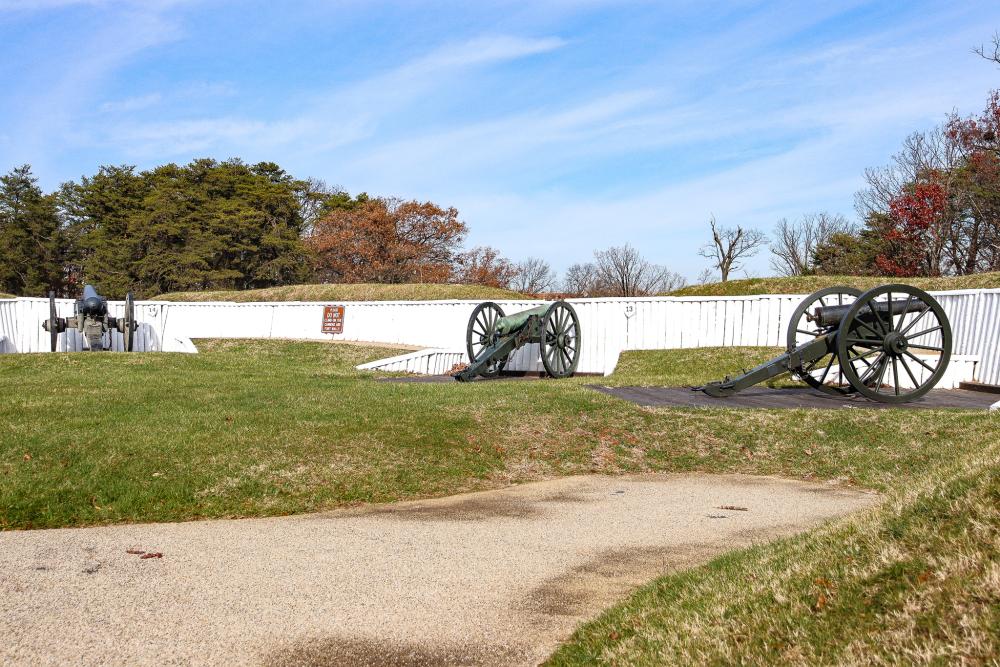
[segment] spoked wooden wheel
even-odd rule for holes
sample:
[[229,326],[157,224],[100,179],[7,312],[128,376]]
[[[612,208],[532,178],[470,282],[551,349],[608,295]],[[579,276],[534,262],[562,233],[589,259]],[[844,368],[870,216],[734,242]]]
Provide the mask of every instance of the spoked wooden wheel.
[[907,285],[891,284],[872,289],[860,296],[843,318],[837,340],[838,359],[845,378],[859,393],[873,400],[889,403],[901,403],[914,400],[925,394],[936,385],[946,370],[952,352],[952,333],[947,317],[938,302],[922,290]]
[[50,337],[51,352],[56,352],[59,332],[59,320],[57,315],[55,299],[55,293],[50,291],[49,296],[50,316],[48,322],[48,326]]
[[[835,286],[816,291],[801,302],[792,315],[787,333],[786,347],[789,353],[797,347],[833,330],[836,326],[822,326],[812,320],[814,308],[851,305],[862,293],[860,289],[844,286]],[[794,375],[810,386],[823,392],[835,395],[843,395],[854,392],[853,388],[834,366],[837,358],[835,351],[801,367]]]
[[554,378],[564,378],[573,375],[579,363],[580,347],[580,328],[577,314],[571,305],[563,301],[557,301],[549,306],[542,318],[541,327],[540,350],[542,363],[548,375]]
[[124,350],[127,352],[132,352],[134,347],[135,334],[137,329],[137,325],[135,319],[135,310],[133,294],[129,291],[126,296],[125,305],[124,328],[123,334],[124,338]]
[[[469,321],[467,331],[467,347],[470,363],[474,361],[483,350],[497,341],[496,329],[498,321],[504,317],[504,311],[496,304],[492,302],[485,302],[478,305],[474,310]],[[493,377],[500,373],[506,365],[507,358],[492,363],[480,374],[486,377]]]

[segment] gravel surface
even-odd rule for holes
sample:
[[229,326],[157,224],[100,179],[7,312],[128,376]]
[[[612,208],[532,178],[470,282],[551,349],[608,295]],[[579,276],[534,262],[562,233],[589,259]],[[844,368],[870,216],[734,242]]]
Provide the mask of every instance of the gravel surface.
[[0,533],[0,664],[55,664],[535,664],[549,654],[579,624],[654,576],[704,561],[724,551],[795,532],[876,502],[875,495],[828,485],[749,476],[647,475],[624,477],[574,477],[455,497],[272,519],[227,520]]

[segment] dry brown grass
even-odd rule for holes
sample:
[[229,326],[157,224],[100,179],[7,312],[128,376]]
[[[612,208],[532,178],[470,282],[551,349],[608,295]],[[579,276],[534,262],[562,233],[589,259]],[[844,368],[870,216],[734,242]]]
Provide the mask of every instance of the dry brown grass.
[[668,296],[736,296],[766,294],[808,294],[825,287],[846,285],[865,290],[885,284],[894,283],[903,283],[927,290],[935,291],[990,288],[1000,288],[1000,271],[962,276],[930,278],[915,277],[911,278],[861,276],[807,276],[754,278],[690,286],[664,294]]
[[318,284],[296,285],[241,291],[195,291],[167,293],[154,297],[154,300],[179,301],[282,302],[289,301],[402,301],[447,300],[522,299],[532,298],[514,291],[477,285],[443,284],[390,284],[358,283],[354,284]]

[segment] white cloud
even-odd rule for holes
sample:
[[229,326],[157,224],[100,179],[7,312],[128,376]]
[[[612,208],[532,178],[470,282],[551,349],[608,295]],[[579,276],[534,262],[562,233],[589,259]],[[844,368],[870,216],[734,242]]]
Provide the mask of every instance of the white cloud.
[[232,116],[171,121],[145,121],[111,127],[99,137],[102,143],[120,146],[134,156],[161,157],[185,154],[193,151],[228,150],[243,154],[248,146],[256,151],[266,147],[280,147],[312,154],[327,151],[374,136],[381,117],[399,113],[415,100],[441,86],[447,79],[467,69],[514,60],[560,48],[565,42],[553,37],[530,39],[508,36],[489,36],[443,46],[402,65],[306,101],[306,109],[283,120],[265,121]]
[[144,95],[130,97],[124,99],[106,102],[102,104],[100,108],[102,112],[110,113],[131,112],[148,108],[159,104],[162,100],[162,95],[159,93],[152,93]]

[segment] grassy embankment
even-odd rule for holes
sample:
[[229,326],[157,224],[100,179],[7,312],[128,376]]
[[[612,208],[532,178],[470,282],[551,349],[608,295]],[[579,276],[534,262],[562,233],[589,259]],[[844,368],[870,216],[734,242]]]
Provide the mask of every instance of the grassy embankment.
[[[551,476],[590,472],[689,471],[771,474],[864,486],[886,492],[886,503],[803,536],[730,554],[703,567],[666,576],[583,628],[553,657],[554,664],[700,662],[861,662],[984,661],[1000,648],[1000,415],[952,411],[643,409],[584,388],[593,377],[562,381],[435,384],[386,383],[352,369],[355,364],[390,354],[393,350],[347,345],[269,341],[200,341],[201,355],[4,355],[0,360],[0,528],[9,529],[282,514],[495,487]],[[772,349],[708,350],[627,353],[609,384],[696,384],[769,357]]]
[[166,293],[152,298],[156,300],[179,301],[223,301],[246,302],[296,301],[386,301],[419,300],[446,300],[469,299],[474,300],[497,299],[521,299],[532,298],[514,291],[477,285],[447,284],[389,284],[360,283],[356,284],[318,284],[296,285],[241,291],[199,291]]
[[[662,577],[580,629],[549,659],[549,665],[774,664],[879,665],[898,664],[934,664],[995,665],[1000,649],[1000,443],[995,434],[980,450],[928,465],[925,471],[900,477],[879,506],[800,536],[725,555],[704,566]],[[934,424],[911,425],[936,438],[940,433]],[[997,432],[996,416],[989,430]]]
[[888,283],[900,283],[912,285],[925,290],[936,291],[966,289],[1000,288],[1000,272],[951,277],[925,278],[863,277],[865,276],[810,276],[755,278],[690,286],[665,294],[669,296],[739,296],[765,294],[808,294],[825,287],[845,285],[865,290]]

